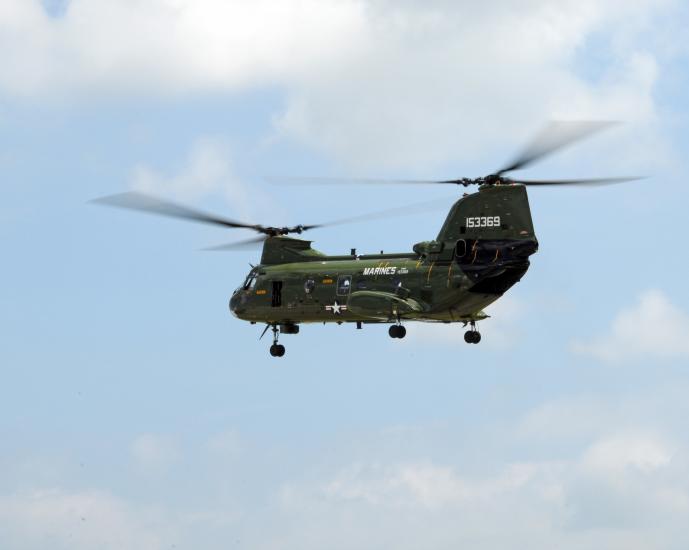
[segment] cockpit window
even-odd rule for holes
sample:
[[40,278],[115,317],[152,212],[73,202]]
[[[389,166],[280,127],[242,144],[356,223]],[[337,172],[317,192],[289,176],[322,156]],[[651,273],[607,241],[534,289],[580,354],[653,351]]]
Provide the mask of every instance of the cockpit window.
[[253,289],[256,283],[256,275],[258,275],[254,272],[251,272],[247,277],[243,286],[244,290],[249,290]]

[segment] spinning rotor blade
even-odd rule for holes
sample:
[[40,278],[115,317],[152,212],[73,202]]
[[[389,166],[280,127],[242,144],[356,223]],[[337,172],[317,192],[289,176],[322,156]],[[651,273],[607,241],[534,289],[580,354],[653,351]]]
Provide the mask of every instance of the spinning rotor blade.
[[392,217],[408,215],[423,211],[433,210],[440,208],[446,208],[456,200],[456,197],[446,197],[448,198],[436,199],[392,208],[368,213],[323,223],[318,227],[327,227]]
[[[274,182],[282,182],[290,184],[324,184],[328,185],[337,184],[451,184],[468,186],[473,184],[482,185],[515,182],[530,185],[548,185],[548,183],[530,183],[526,180],[514,180],[510,178],[503,179],[502,175],[508,172],[524,168],[549,155],[578,141],[605,129],[617,123],[610,121],[561,121],[551,123],[510,163],[495,173],[481,178],[461,178],[441,180],[379,179],[369,178],[303,177],[272,177],[268,179]],[[581,180],[552,180],[559,183],[578,183],[595,184],[614,183],[638,178],[609,178],[605,181]]]
[[507,172],[523,168],[560,149],[611,126],[617,123],[610,121],[574,121],[568,122],[561,121],[550,123],[536,138],[533,142],[529,145],[509,164],[494,174],[499,176]]
[[600,186],[632,181],[643,179],[644,177],[634,176],[632,177],[619,177],[603,178],[581,179],[569,179],[547,180],[534,180],[510,179],[510,181],[528,186],[543,186],[566,185],[577,185]]
[[398,216],[441,206],[447,206],[448,199],[443,199],[388,209],[320,224],[298,225],[291,227],[274,227],[238,222],[210,214],[171,202],[159,199],[137,192],[127,192],[96,199],[91,202],[170,217],[187,220],[218,225],[225,227],[250,229],[263,234],[247,240],[214,246],[204,249],[217,251],[242,249],[262,243],[269,238],[296,233],[300,234],[305,231],[317,228],[356,222],[385,217]]
[[366,185],[389,184],[461,184],[464,180],[426,180],[404,179],[388,179],[366,178],[315,177],[283,177],[271,176],[266,180],[276,183],[282,183],[290,185]]
[[209,247],[202,249],[204,251],[218,251],[237,250],[249,248],[253,248],[264,242],[269,236],[260,236],[254,238],[236,242]]
[[163,200],[138,192],[126,192],[95,199],[91,202],[104,205],[134,210],[175,218],[235,228],[244,228],[264,232],[264,227],[260,225],[243,223],[210,214],[171,202]]
[[[417,212],[421,212],[441,208],[446,208],[456,200],[456,197],[448,197],[388,209],[336,220],[315,225],[308,225],[298,226],[303,231],[315,228],[328,227],[372,220],[413,214]],[[221,251],[236,250],[251,247],[265,241],[269,236],[265,236],[238,242],[219,245],[203,249],[206,251]]]

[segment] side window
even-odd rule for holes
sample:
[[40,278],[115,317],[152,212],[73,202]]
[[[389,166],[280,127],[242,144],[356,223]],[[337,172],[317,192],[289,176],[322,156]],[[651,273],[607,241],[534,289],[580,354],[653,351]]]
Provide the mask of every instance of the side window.
[[348,276],[341,276],[338,278],[337,289],[337,295],[342,295],[340,296],[348,295],[350,290],[351,284],[351,276],[347,275]]
[[315,282],[313,279],[309,279],[305,282],[304,287],[304,289],[306,294],[311,294],[315,288]]
[[457,241],[455,250],[455,254],[457,258],[462,258],[466,256],[467,250],[467,245],[466,241],[462,239]]

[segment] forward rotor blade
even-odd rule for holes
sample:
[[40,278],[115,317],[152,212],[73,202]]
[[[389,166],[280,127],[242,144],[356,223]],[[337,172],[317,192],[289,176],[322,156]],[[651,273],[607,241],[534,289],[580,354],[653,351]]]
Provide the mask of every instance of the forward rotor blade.
[[202,249],[204,251],[220,251],[239,250],[249,248],[253,248],[266,241],[269,236],[260,236],[251,239],[209,247]]
[[298,227],[301,231],[305,231],[322,227],[324,226],[321,224],[313,224],[311,225],[304,225],[296,226],[292,228],[289,228],[291,233],[292,232],[298,232],[297,229]]
[[558,150],[596,133],[615,124],[613,121],[575,121],[570,122],[558,121],[549,124],[513,161],[495,174],[499,176],[507,172],[523,168]]
[[[299,226],[302,232],[310,229],[355,223],[378,219],[412,214],[440,208],[446,208],[456,200],[456,197],[445,198],[411,204],[373,212],[314,225],[305,225]],[[251,247],[256,244],[264,242],[268,237],[260,237],[243,241],[220,245],[202,249],[205,251],[218,251],[233,250]],[[296,227],[291,230],[296,233]]]
[[515,183],[519,183],[528,186],[544,186],[567,185],[576,185],[599,186],[608,185],[639,180],[645,177],[620,177],[602,178],[580,179],[568,179],[546,180],[533,180],[509,179]]
[[95,199],[91,202],[98,204],[139,211],[180,219],[235,228],[246,228],[261,232],[265,229],[260,225],[243,223],[210,214],[171,202],[163,200],[138,192],[126,192]]

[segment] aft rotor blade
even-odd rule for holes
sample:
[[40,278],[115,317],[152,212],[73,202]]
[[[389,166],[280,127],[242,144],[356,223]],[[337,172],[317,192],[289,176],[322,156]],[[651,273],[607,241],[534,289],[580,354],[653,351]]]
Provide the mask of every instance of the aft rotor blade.
[[235,228],[246,228],[261,232],[264,230],[263,226],[254,224],[248,224],[213,215],[168,201],[159,199],[139,192],[126,192],[96,199],[90,202],[99,204],[149,213],[180,219]]
[[378,219],[400,216],[409,215],[420,212],[441,208],[447,208],[456,200],[456,197],[437,199],[377,211],[323,223],[318,227],[326,227],[361,222]]
[[464,183],[465,179],[445,180],[432,180],[400,179],[356,178],[328,177],[311,177],[313,176],[299,177],[292,176],[284,177],[274,177],[265,178],[271,182],[292,185],[367,185],[390,184],[460,184]]
[[209,247],[202,249],[204,251],[221,251],[238,250],[255,247],[261,244],[267,240],[268,236],[260,236],[251,239]]
[[554,152],[616,124],[612,121],[559,121],[550,123],[513,161],[495,174],[499,176],[507,172],[523,168]]
[[568,185],[578,185],[599,186],[608,185],[639,180],[644,178],[635,176],[633,177],[620,177],[602,178],[580,179],[568,179],[546,180],[532,180],[510,179],[510,181],[528,186],[545,186]]

